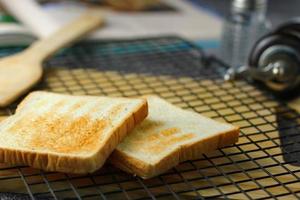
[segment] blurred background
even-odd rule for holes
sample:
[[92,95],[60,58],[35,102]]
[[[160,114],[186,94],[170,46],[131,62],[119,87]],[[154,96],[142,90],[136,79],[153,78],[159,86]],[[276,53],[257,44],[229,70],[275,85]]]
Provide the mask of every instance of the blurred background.
[[[275,26],[291,18],[299,16],[298,9],[300,5],[300,1],[294,0],[284,0],[286,1],[278,0],[270,0],[268,4],[267,15],[270,20]],[[229,14],[230,10],[230,5],[231,1],[229,0],[192,0],[201,4],[202,4],[213,11],[217,13],[221,16],[225,16]]]
[[[0,33],[0,45],[26,43],[30,42],[33,36],[43,36],[47,34],[79,14],[88,7],[101,7],[106,18],[107,22],[106,27],[98,33],[98,38],[121,38],[152,36],[164,34],[177,35],[193,40],[204,47],[211,48],[219,48],[223,22],[226,17],[230,15],[231,0],[120,0],[84,0],[80,1],[70,0],[41,0],[37,1],[31,0],[18,1],[14,0],[1,0],[2,5]],[[288,0],[284,1],[278,0],[273,0],[268,2],[266,17],[274,27],[275,26],[297,15],[300,2],[296,0]],[[31,4],[38,3],[39,7],[45,14],[43,17],[50,17],[52,20],[42,19],[37,17],[35,12],[31,11],[37,9]],[[16,20],[26,25],[21,28],[12,26],[8,26],[8,23],[16,22]],[[11,40],[6,34],[11,34]],[[19,33],[19,37],[15,36]]]
[[[202,48],[209,55],[216,56],[231,68],[225,73],[224,78],[232,80],[241,75],[248,77],[266,82],[272,80],[272,90],[285,90],[286,85],[296,85],[300,82],[299,73],[300,53],[297,45],[298,39],[291,43],[287,42],[289,36],[266,45],[257,51],[263,52],[269,48],[267,55],[260,53],[255,58],[255,62],[249,63],[256,42],[263,36],[276,30],[279,25],[287,22],[297,16],[300,2],[296,0],[288,0],[284,1],[276,0],[177,0],[25,0],[21,1],[15,0],[0,0],[2,8],[0,15],[0,46],[11,46],[28,45],[37,39],[46,37],[77,17],[87,9],[96,8],[103,14],[106,24],[84,39],[91,40],[96,39],[105,41],[114,40],[122,40],[154,37],[175,36],[191,41],[196,45]],[[292,30],[289,34],[298,34],[298,24],[292,26]],[[247,69],[241,67],[247,65]],[[287,83],[291,79],[295,80]],[[258,72],[255,68],[259,68]]]

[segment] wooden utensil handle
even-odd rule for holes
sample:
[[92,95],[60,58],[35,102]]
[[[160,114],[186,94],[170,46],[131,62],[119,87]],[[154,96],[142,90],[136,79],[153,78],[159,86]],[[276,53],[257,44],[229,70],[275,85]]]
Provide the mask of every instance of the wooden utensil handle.
[[104,20],[99,10],[93,10],[89,10],[84,14],[69,24],[60,29],[48,38],[42,39],[32,44],[25,52],[29,56],[33,56],[34,59],[39,59],[41,62],[46,59],[52,55],[58,50],[68,45],[86,34],[95,29],[101,25],[104,24]]

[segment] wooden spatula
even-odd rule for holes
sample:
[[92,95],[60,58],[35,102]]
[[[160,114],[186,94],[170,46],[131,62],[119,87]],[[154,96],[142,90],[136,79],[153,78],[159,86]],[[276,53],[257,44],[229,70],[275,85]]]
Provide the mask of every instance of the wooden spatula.
[[78,39],[82,36],[97,28],[105,22],[99,10],[90,10],[85,14],[84,14],[78,19],[59,30],[49,37],[36,42],[22,52],[14,55],[3,58],[0,61],[0,107],[7,106],[27,91],[40,80],[43,71],[42,64],[46,59],[55,53],[55,52]]

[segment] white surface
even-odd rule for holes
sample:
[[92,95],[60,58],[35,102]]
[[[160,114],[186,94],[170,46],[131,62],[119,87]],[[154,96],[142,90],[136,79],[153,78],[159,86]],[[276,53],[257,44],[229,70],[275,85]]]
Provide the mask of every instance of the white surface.
[[12,14],[21,22],[31,30],[36,36],[41,37],[45,37],[50,34],[54,31],[58,29],[60,26],[55,20],[42,10],[37,2],[33,0],[0,0],[1,4]]
[[[93,34],[93,37],[100,38],[122,38],[141,37],[161,35],[168,35],[173,34],[192,39],[213,39],[218,38],[221,32],[221,20],[217,17],[204,10],[197,9],[188,2],[183,0],[161,0],[174,7],[179,11],[175,12],[159,12],[155,13],[151,12],[117,12],[109,9],[103,10],[103,12],[107,22],[105,27]],[[50,15],[61,25],[69,21],[76,16],[83,12],[86,8],[80,4],[75,2],[71,3],[57,3],[49,4],[43,9]]]
[[[177,9],[179,11],[149,12],[119,12],[109,9],[102,9],[106,22],[106,26],[92,34],[89,38],[112,39],[125,39],[130,38],[169,35],[176,35],[194,40],[218,39],[221,32],[221,20],[207,11],[196,8],[188,2],[184,0],[160,0]],[[0,22],[0,46],[29,44],[34,38],[32,34],[40,38],[46,37],[63,25],[69,22],[76,17],[77,17],[87,9],[84,5],[74,1],[49,3],[41,7],[33,0],[0,0],[1,3],[16,17],[27,27],[15,24],[10,26]]]

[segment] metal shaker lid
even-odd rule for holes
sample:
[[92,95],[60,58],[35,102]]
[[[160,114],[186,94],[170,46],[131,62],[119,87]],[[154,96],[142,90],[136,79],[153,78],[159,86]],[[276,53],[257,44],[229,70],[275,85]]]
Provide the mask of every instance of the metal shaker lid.
[[232,10],[239,12],[250,11],[265,10],[267,6],[267,0],[232,0]]

